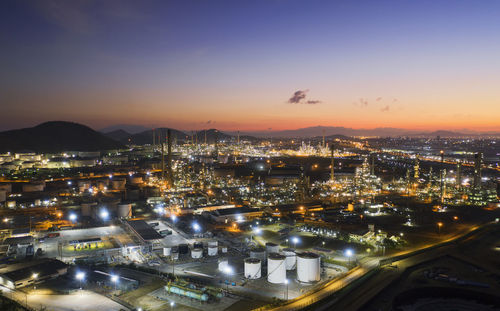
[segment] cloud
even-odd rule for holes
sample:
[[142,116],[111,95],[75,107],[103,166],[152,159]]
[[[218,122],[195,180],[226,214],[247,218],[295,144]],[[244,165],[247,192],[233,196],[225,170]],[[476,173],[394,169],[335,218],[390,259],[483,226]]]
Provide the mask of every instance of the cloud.
[[393,98],[393,103],[399,102],[400,101],[396,98]]
[[317,100],[308,100],[304,103],[306,104],[313,105],[321,103],[321,101]]
[[378,102],[382,100],[382,97],[377,97],[379,98],[376,98],[377,103]]
[[306,95],[306,93],[310,90],[297,90],[288,101],[288,103],[293,104],[298,104],[305,99]]
[[390,106],[388,105],[385,106],[380,109],[381,112],[388,112],[390,110]]
[[368,101],[366,99],[362,98],[361,98],[357,101],[353,102],[353,105],[363,108],[367,107],[368,105]]
[[287,102],[287,103],[292,104],[302,104],[313,105],[321,103],[321,101],[319,100],[312,100],[310,99],[306,100],[306,95],[309,90],[307,89],[305,90],[299,90],[293,93],[292,98],[291,96]]

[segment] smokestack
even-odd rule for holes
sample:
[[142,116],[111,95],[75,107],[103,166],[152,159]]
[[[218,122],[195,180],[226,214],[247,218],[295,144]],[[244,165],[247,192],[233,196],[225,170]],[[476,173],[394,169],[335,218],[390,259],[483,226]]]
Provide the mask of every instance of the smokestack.
[[153,128],[152,131],[153,144],[153,148],[155,145],[155,128]]
[[474,165],[474,188],[480,188],[481,186],[481,172],[482,158],[483,156],[481,152],[475,154]]
[[333,185],[334,181],[334,144],[333,141],[330,147],[331,149],[331,174],[330,179],[331,177],[331,182]]
[[173,185],[173,180],[172,161],[172,140],[171,129],[168,129],[167,132],[168,137],[167,144],[167,160],[168,178],[169,186],[172,187]]
[[165,179],[165,169],[164,152],[164,143],[161,139],[161,135],[160,133],[161,150],[161,178],[163,182]]
[[322,146],[324,149],[325,145],[325,129],[323,129],[322,132]]

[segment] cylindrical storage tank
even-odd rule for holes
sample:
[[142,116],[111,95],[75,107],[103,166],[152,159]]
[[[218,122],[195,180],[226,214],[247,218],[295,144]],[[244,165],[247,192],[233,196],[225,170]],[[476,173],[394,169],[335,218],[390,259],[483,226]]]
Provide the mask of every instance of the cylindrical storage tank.
[[92,204],[88,203],[82,203],[81,206],[81,212],[82,216],[86,216],[91,217],[92,215]]
[[297,254],[297,280],[300,282],[304,282],[306,283],[320,281],[320,257],[317,253],[305,252],[303,253]]
[[203,243],[201,242],[194,242],[193,244],[193,248],[203,248]]
[[285,256],[278,253],[270,253],[267,260],[268,266],[268,282],[276,284],[280,284],[285,282],[286,278]]
[[296,254],[294,249],[290,248],[286,248],[284,249],[283,250],[283,254],[286,258],[285,262],[286,266],[286,270],[291,270],[295,269],[296,265]]
[[188,244],[180,244],[178,245],[179,253],[180,254],[187,254],[189,249]]
[[163,256],[170,256],[171,254],[171,248],[169,247],[164,247],[163,250]]
[[261,277],[261,261],[260,259],[249,257],[251,258],[246,258],[244,261],[244,274],[245,278],[252,279],[257,279]]
[[111,181],[112,188],[116,190],[125,190],[126,180],[127,179],[115,178]]
[[228,260],[227,258],[220,258],[218,262],[218,270],[221,271],[225,271],[226,267],[230,266],[229,265]]
[[118,207],[118,213],[117,213],[119,218],[128,218],[132,216],[132,205],[130,204],[119,204]]
[[171,254],[171,258],[174,260],[178,260],[179,258],[179,253],[177,252],[172,252]]
[[279,246],[276,244],[271,242],[267,242],[266,245],[266,250],[267,254],[274,253],[278,253],[279,251]]
[[209,246],[208,249],[208,256],[216,256],[218,252],[218,247],[216,246]]
[[218,241],[216,240],[211,240],[213,241],[209,241],[208,244],[209,247],[217,247],[218,245]]
[[130,183],[132,184],[139,185],[137,184],[142,184],[143,182],[143,178],[139,176],[134,176],[130,178]]
[[193,248],[191,251],[191,257],[194,259],[198,259],[203,257],[203,249],[201,248]]
[[266,256],[265,249],[261,247],[257,247],[259,248],[255,248],[250,251],[250,257],[255,258],[256,258],[260,259],[263,264],[266,260]]
[[221,246],[221,253],[227,253],[228,249],[227,246]]

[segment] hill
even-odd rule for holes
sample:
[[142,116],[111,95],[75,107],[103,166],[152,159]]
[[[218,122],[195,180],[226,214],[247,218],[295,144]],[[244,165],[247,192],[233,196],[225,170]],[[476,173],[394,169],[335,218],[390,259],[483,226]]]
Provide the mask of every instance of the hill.
[[34,127],[0,132],[0,152],[17,152],[22,151],[45,152],[78,151],[93,151],[125,148],[124,145],[86,126],[76,123],[60,121],[50,121]]

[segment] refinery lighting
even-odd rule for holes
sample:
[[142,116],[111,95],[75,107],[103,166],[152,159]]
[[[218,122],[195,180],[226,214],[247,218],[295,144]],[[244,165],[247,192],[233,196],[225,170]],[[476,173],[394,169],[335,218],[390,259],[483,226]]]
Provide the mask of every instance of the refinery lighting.
[[100,211],[100,218],[104,221],[105,221],[109,219],[109,212],[105,209],[104,209]]
[[69,216],[70,221],[75,222],[77,219],[77,215],[74,213],[70,213]]
[[202,229],[201,228],[199,224],[195,222],[195,223],[192,224],[192,228],[197,232],[198,232]]

